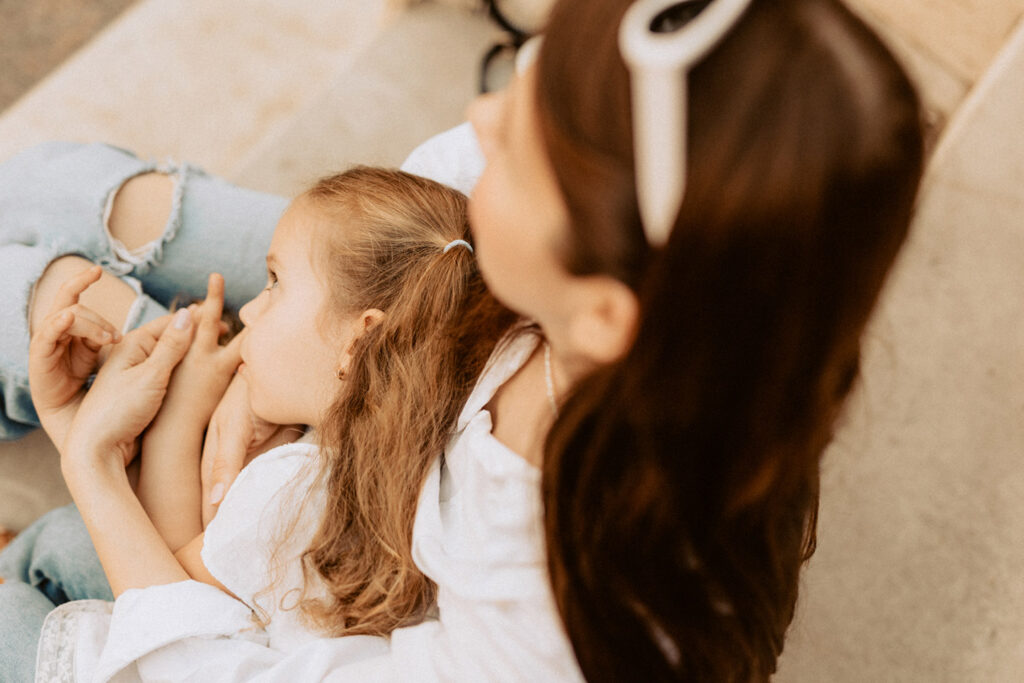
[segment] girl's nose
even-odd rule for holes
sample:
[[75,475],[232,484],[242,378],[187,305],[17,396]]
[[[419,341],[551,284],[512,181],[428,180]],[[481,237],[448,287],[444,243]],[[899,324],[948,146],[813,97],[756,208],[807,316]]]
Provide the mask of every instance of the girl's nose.
[[242,307],[239,311],[239,318],[246,327],[250,325],[255,313],[254,309],[257,299],[260,297],[258,296],[251,300],[244,305]]

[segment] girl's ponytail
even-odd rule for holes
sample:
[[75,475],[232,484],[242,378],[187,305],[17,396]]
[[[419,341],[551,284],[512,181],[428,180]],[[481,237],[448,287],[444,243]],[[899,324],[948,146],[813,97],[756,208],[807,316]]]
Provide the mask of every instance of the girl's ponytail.
[[412,530],[419,494],[431,464],[442,454],[460,410],[498,340],[514,322],[514,315],[491,298],[479,274],[469,242],[465,197],[448,187],[405,173],[380,169],[358,168],[322,181],[306,196],[342,226],[324,237],[322,265],[332,286],[334,312],[353,314],[375,307],[385,316],[357,340],[341,394],[324,420],[319,432],[328,505],[316,537],[305,556],[306,571],[322,578],[331,598],[303,602],[305,612],[334,635],[383,634],[421,620],[434,602],[435,587],[416,567],[411,558]]

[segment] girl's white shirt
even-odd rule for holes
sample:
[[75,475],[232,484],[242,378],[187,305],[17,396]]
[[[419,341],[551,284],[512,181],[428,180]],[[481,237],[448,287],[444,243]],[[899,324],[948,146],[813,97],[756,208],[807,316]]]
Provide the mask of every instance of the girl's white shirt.
[[[86,601],[59,606],[46,620],[40,644],[36,681],[83,681],[123,683],[129,681],[419,681],[494,681],[583,680],[555,606],[546,568],[539,471],[492,436],[490,413],[484,408],[499,387],[521,367],[537,346],[537,336],[526,333],[515,337],[493,356],[462,412],[443,458],[436,458],[421,493],[412,536],[415,564],[438,585],[437,619],[394,631],[390,638],[363,636],[324,638],[308,630],[295,611],[275,607],[284,597],[286,607],[303,582],[298,558],[315,532],[323,500],[316,491],[309,507],[296,508],[314,478],[310,462],[316,446],[302,442],[276,448],[253,461],[238,478],[206,532],[203,555],[208,568],[241,602],[206,584],[189,581],[125,592],[113,603]],[[268,585],[268,567],[279,560],[285,567],[273,592],[260,596]],[[270,626],[261,629],[253,619],[254,599],[270,615]],[[297,513],[299,522],[288,528]]]

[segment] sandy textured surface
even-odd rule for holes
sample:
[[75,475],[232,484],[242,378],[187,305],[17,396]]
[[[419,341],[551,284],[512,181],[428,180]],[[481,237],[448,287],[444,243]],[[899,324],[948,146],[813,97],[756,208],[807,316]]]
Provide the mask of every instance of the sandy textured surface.
[[66,59],[123,10],[136,0],[32,0],[28,2],[0,2],[0,75],[0,111],[7,107]]
[[865,351],[864,380],[825,464],[818,550],[806,575],[804,594],[783,668],[782,681],[873,681],[983,682],[1024,680],[1024,385],[1024,72],[1024,30],[1022,26],[952,123],[933,161],[914,229],[873,324]]

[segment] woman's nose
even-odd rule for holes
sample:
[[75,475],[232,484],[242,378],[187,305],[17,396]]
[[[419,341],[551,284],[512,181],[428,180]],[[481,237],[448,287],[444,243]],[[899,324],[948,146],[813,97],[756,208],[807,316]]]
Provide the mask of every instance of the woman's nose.
[[478,96],[467,106],[466,117],[471,124],[476,134],[482,151],[487,155],[493,144],[500,118],[503,96],[503,91]]

